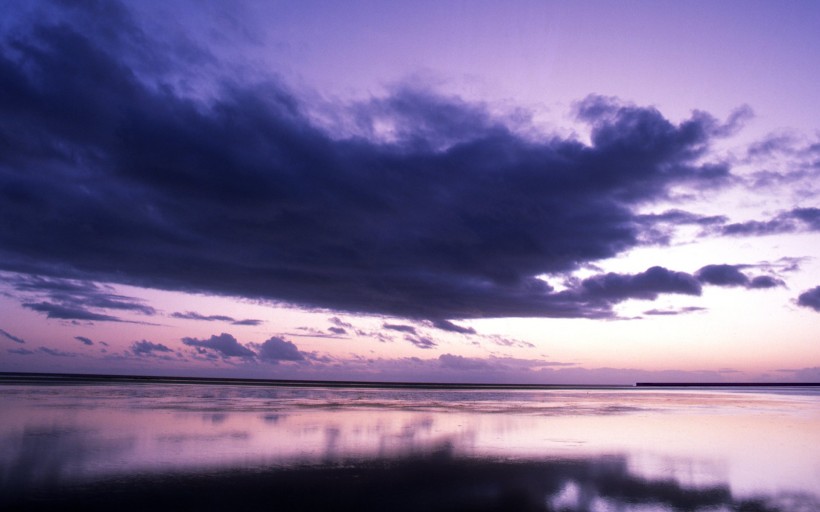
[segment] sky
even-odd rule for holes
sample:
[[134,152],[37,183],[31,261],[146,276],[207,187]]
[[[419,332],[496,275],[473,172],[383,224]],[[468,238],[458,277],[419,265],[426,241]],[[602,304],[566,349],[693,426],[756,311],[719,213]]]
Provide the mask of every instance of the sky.
[[815,86],[820,82],[820,4],[814,1],[628,2],[474,1],[323,2],[136,1],[4,2],[0,8],[0,371],[209,376],[285,379],[563,384],[630,384],[640,381],[747,382],[820,382],[820,109]]

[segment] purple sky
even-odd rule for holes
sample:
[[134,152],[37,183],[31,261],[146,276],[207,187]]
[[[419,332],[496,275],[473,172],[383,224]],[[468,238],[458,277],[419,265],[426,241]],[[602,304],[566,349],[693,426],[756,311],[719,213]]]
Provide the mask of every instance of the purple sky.
[[575,2],[144,2],[26,2],[0,10],[0,370],[245,376],[278,378],[577,383],[631,383],[639,380],[820,381],[820,236],[820,141],[817,58],[820,9],[815,2]]

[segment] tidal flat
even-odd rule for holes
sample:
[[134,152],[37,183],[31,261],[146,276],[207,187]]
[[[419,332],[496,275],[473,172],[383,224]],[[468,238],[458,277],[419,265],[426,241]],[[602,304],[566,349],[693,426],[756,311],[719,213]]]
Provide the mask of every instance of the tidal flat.
[[820,511],[820,389],[813,387],[672,388],[634,387],[460,389],[241,385],[221,383],[5,381],[0,386],[0,504],[4,510],[53,510],[63,507],[80,510],[403,510],[684,511]]

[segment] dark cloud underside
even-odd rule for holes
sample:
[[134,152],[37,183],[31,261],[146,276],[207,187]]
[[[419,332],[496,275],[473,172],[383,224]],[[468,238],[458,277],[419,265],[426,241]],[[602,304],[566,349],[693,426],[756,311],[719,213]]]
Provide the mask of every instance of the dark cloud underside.
[[797,301],[799,305],[813,309],[815,311],[820,312],[820,285],[804,292],[800,294]]
[[[355,106],[359,126],[385,116],[397,123],[396,138],[389,143],[366,137],[343,137],[313,124],[304,103],[279,83],[244,85],[226,79],[210,100],[181,95],[166,79],[169,67],[184,75],[183,47],[157,46],[121,9],[89,10],[69,23],[37,25],[3,34],[0,53],[0,266],[11,271],[284,301],[305,306],[434,320],[508,316],[592,317],[609,315],[611,304],[628,297],[648,298],[660,293],[699,293],[698,282],[670,272],[653,271],[623,279],[611,276],[591,281],[572,293],[557,293],[535,276],[571,271],[584,264],[612,257],[639,244],[648,219],[635,213],[636,207],[666,197],[671,186],[713,187],[730,176],[726,166],[701,162],[711,140],[733,130],[735,119],[724,125],[702,112],[676,125],[655,110],[621,103],[611,98],[590,97],[578,104],[578,118],[590,126],[591,144],[560,138],[535,140],[523,137],[479,106],[417,90],[398,89],[393,95]],[[55,318],[111,320],[116,318],[87,308],[137,308],[138,303],[109,301],[76,305],[42,301],[26,305]],[[451,323],[439,327],[459,332]]]

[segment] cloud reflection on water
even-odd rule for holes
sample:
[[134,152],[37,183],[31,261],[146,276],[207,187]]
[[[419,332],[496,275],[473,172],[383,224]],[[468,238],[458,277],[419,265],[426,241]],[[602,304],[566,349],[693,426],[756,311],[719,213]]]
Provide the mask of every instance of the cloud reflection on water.
[[[703,391],[553,390],[542,392],[363,390],[241,388],[228,386],[116,385],[108,386],[0,386],[0,404],[5,416],[0,428],[0,496],[26,501],[39,493],[69,493],[80,501],[89,488],[113,501],[139,492],[173,494],[163,477],[227,506],[216,490],[244,489],[251,503],[290,502],[283,510],[311,510],[306,503],[338,509],[429,510],[508,510],[582,510],[601,511],[732,510],[765,511],[820,510],[818,479],[820,472],[820,409],[817,395]],[[296,495],[309,487],[324,497]]]

